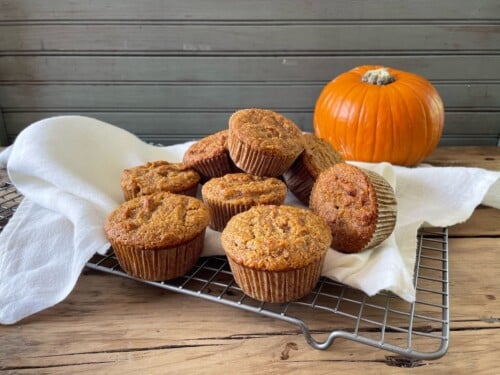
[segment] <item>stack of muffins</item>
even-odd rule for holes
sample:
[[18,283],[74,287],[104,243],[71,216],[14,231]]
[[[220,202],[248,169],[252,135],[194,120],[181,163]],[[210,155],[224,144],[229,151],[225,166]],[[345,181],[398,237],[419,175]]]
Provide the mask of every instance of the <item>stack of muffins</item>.
[[[123,269],[137,277],[153,280],[162,280],[179,276],[193,266],[202,250],[206,226],[222,233],[221,241],[236,282],[246,294],[260,301],[273,302],[286,302],[298,299],[308,294],[318,281],[327,251],[330,246],[339,251],[349,253],[360,252],[378,245],[392,233],[396,219],[396,202],[392,188],[381,176],[346,163],[329,143],[311,134],[304,134],[294,122],[279,113],[270,110],[253,108],[236,111],[229,119],[229,128],[206,137],[193,144],[184,155],[182,163],[175,164],[159,161],[125,170],[122,177],[122,189],[127,200],[108,217],[105,229]],[[284,204],[288,189],[309,208],[292,207]],[[201,181],[201,200],[178,194],[193,194]]]

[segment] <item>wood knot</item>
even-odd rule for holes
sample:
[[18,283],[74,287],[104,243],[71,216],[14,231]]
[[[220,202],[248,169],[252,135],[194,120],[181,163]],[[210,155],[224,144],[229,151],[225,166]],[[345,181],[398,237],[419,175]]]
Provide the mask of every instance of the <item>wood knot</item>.
[[285,346],[285,347],[281,354],[280,358],[281,360],[285,360],[289,359],[289,354],[290,350],[298,350],[298,346],[296,343],[292,342],[288,342]]

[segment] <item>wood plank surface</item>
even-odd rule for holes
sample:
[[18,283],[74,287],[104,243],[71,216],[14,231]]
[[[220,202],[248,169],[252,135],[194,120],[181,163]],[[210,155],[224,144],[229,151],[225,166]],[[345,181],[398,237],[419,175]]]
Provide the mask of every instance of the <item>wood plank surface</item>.
[[454,146],[434,149],[434,152],[424,161],[435,166],[454,166],[479,167],[500,172],[500,147],[480,147],[470,146],[468,147]]
[[379,20],[393,19],[410,20],[458,19],[467,20],[478,20],[489,19],[500,11],[497,0],[477,0],[473,2],[466,0],[446,0],[442,1],[422,0],[415,2],[403,2],[396,0],[380,0],[376,2],[369,0],[352,1],[348,0],[337,0],[334,4],[329,0],[318,0],[306,2],[301,0],[254,0],[250,2],[243,0],[236,1],[214,0],[171,0],[167,2],[160,0],[142,0],[140,3],[134,0],[121,0],[119,4],[112,0],[102,0],[98,2],[87,0],[69,2],[65,0],[52,0],[48,2],[41,2],[26,0],[0,0],[0,20],[10,21],[27,20],[86,20],[90,19],[107,20],[184,20],[188,21],[207,20],[263,20],[351,20],[356,19]]
[[[289,113],[310,113],[322,86],[342,72],[362,64],[381,64],[420,74],[436,84],[445,101],[448,119],[441,145],[496,145],[499,141],[499,86],[500,4],[494,0],[467,1],[459,0],[404,2],[394,0],[368,1],[286,0],[269,1],[177,0],[166,2],[158,0],[139,2],[128,0],[34,2],[27,0],[0,0],[0,108],[5,115],[1,144],[7,145],[27,123],[22,120],[23,112],[58,112],[117,112],[111,116],[128,129],[136,126],[126,117],[129,112],[140,112],[142,128],[135,133],[147,141],[170,144],[192,139],[219,130],[218,122],[209,122],[203,135],[198,131],[200,118],[192,113],[226,112],[239,108],[261,106]],[[183,133],[176,133],[176,125],[166,128],[158,124],[159,112],[170,118],[173,111],[181,117]]]
[[156,56],[48,55],[0,55],[0,83],[51,82],[148,82],[162,83],[175,82],[190,82],[194,83],[211,82],[307,82],[326,83],[341,73],[363,64],[381,65],[394,67],[419,74],[432,81],[465,81],[470,82],[490,80],[500,80],[500,56],[496,54],[464,55],[429,55],[425,54],[401,55],[363,55],[347,56],[337,55],[329,56],[317,55],[297,56],[293,55],[271,56],[192,56]]
[[[4,357],[3,369],[59,372],[57,371],[110,371],[159,370],[167,364],[172,371],[195,370],[205,366],[215,373],[228,363],[246,369],[263,366],[272,370],[303,371],[308,363],[325,372],[334,365],[351,366],[351,371],[365,371],[367,362],[371,363],[370,372],[391,371],[386,357],[390,353],[339,338],[327,351],[318,351],[308,346],[300,332],[293,325],[190,297],[162,291],[133,281],[86,271],[67,300],[14,326],[0,327],[4,341],[1,353]],[[451,370],[465,366],[478,369],[494,366],[497,360],[493,349],[500,347],[498,331],[500,324],[497,314],[499,307],[499,287],[493,276],[498,268],[498,239],[484,239],[450,240],[451,294],[451,335],[449,352],[443,358],[433,361],[417,361],[420,367]],[[339,324],[321,315],[316,322],[316,330],[325,332]],[[401,344],[405,336],[396,332],[388,332],[388,339]],[[481,272],[471,272],[470,267],[472,261]],[[474,361],[468,356],[476,351]],[[478,251],[472,253],[471,245]]]
[[[287,84],[279,83],[227,85],[221,84],[184,84],[180,83],[166,84],[57,84],[10,84],[0,85],[0,100],[5,110],[20,109],[66,108],[71,109],[77,108],[98,109],[114,108],[123,110],[131,107],[145,109],[171,108],[184,109],[225,109],[246,108],[254,106],[282,110],[291,109],[312,111],[324,84]],[[474,107],[478,109],[499,109],[500,83],[484,83],[438,83],[434,85],[442,98],[445,105],[448,109]]]
[[9,136],[8,133],[7,127],[4,120],[2,109],[0,107],[0,146],[8,143]]
[[463,23],[453,24],[417,23],[408,25],[396,22],[345,24],[269,24],[265,23],[240,24],[203,24],[125,23],[94,23],[35,23],[27,25],[6,23],[1,25],[0,42],[0,50],[10,53],[17,52],[43,53],[50,52],[95,52],[108,54],[115,52],[143,52],[199,53],[236,52],[240,54],[246,52],[270,53],[273,55],[280,51],[284,53],[291,52],[360,52],[377,50],[381,54],[388,52],[419,52],[436,53],[464,51],[481,51],[486,53],[496,50],[500,44],[500,25],[496,23],[486,24],[473,24]]

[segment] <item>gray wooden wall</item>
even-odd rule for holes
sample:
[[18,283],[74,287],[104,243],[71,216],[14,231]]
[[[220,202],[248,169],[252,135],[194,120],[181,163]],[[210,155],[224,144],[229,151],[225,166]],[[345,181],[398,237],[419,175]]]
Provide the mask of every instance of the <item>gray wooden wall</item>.
[[81,114],[95,117],[130,130],[145,140],[167,144],[198,138],[227,126],[228,115],[236,109],[247,107],[265,107],[282,112],[293,119],[305,130],[312,130],[312,109],[322,86],[340,73],[360,64],[381,64],[414,72],[427,77],[440,92],[446,107],[446,124],[441,144],[479,144],[498,145],[500,130],[500,0],[494,0],[226,0],[66,0],[0,0],[0,143],[11,143],[21,130],[38,119],[61,114]]

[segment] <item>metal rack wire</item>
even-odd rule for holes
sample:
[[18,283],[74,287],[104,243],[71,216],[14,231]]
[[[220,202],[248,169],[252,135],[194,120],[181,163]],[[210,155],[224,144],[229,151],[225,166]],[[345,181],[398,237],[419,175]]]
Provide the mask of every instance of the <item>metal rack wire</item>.
[[[301,300],[283,304],[275,304],[259,302],[245,295],[235,282],[225,256],[204,257],[185,275],[176,279],[163,282],[152,282],[136,279],[123,272],[112,250],[106,255],[95,255],[87,264],[88,268],[122,277],[133,279],[152,286],[218,303],[284,321],[298,326],[310,346],[317,349],[328,349],[337,338],[343,338],[389,351],[412,360],[436,359],[444,355],[448,349],[449,331],[448,233],[446,229],[429,228],[418,231],[414,280],[417,291],[416,302],[409,303],[389,292],[382,292],[372,297],[338,282],[322,277],[313,291]],[[4,176],[0,175],[0,232],[13,214],[22,197]],[[314,329],[315,321],[320,315],[322,322],[327,322],[329,329]]]

